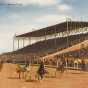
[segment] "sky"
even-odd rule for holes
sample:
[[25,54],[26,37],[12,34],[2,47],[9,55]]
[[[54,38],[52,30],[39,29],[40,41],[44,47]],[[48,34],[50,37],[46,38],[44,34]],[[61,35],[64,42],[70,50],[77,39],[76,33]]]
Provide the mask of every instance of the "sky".
[[21,34],[41,28],[56,24],[66,20],[66,17],[70,17],[71,19],[84,20],[88,21],[88,0],[0,0],[0,53],[9,52],[7,51],[12,51],[12,47],[13,37],[15,34]]

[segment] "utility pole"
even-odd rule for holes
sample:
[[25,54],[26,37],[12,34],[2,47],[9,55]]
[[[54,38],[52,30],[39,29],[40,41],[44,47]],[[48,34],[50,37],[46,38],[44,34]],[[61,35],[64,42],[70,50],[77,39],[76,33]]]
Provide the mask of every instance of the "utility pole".
[[66,25],[67,29],[66,27],[67,35],[67,47],[69,47],[69,43],[68,45],[69,42],[69,38],[68,40],[69,34],[69,23],[71,20],[71,18],[67,18],[66,16]]
[[56,47],[57,45],[57,40],[56,37],[57,36],[56,32],[57,34],[56,29],[56,24],[55,26],[55,48],[58,48]]
[[[71,19],[70,18],[66,18],[66,27],[67,37],[66,35],[67,39],[67,45],[66,43],[67,47],[69,47],[69,37],[68,39],[69,35],[69,19],[71,22]],[[67,65],[67,60],[66,62],[66,67]]]

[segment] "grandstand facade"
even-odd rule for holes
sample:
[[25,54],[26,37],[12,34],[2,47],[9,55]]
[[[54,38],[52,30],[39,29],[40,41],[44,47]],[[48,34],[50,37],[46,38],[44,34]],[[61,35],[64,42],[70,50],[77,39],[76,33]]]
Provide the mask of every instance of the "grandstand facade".
[[[81,49],[81,48],[85,48],[83,46],[81,47],[80,48],[81,51],[77,50],[71,50],[70,52],[68,48],[72,47],[85,41],[88,40],[88,22],[72,21],[66,21],[55,25],[44,28],[34,31],[26,33],[19,35],[14,36],[13,43],[13,52],[12,52],[5,54],[3,58],[8,57],[8,60],[6,61],[12,61],[10,60],[17,62],[22,62],[26,61],[24,62],[38,63],[40,59],[40,58],[45,60],[47,64],[49,60],[50,61],[54,64],[55,64],[58,57],[64,54],[64,55],[67,59],[68,57],[73,58],[73,57],[76,58],[78,57],[74,54],[75,51],[78,52],[78,56],[82,56],[79,53],[84,52]],[[17,49],[15,49],[15,40],[18,43],[16,43],[17,45]],[[28,45],[25,46],[25,41],[28,40]],[[87,52],[87,48],[86,47],[85,52]],[[67,51],[65,52],[63,54],[63,51]],[[68,51],[65,50],[68,49]],[[21,48],[19,47],[22,46]],[[88,55],[87,53],[86,56]],[[34,40],[36,41],[33,41]],[[59,53],[60,52],[62,53]]]
[[[17,35],[13,38],[16,39],[18,42],[18,50],[20,46],[19,42],[20,44],[20,40],[23,40],[23,44],[23,48],[25,46],[24,43],[25,44],[24,40],[27,40],[28,39],[29,40],[29,44],[27,45],[32,44],[33,44],[33,40],[35,40],[34,44],[35,43],[41,41],[47,40],[50,39],[58,38],[59,36],[59,38],[62,37],[67,37],[68,36],[80,34],[88,32],[88,28],[86,27],[88,27],[88,23],[87,22],[83,22],[71,21],[66,21],[68,22],[63,22],[59,24],[54,25],[49,27],[44,28],[34,31],[20,35]],[[14,43],[13,45],[13,50],[14,48]]]

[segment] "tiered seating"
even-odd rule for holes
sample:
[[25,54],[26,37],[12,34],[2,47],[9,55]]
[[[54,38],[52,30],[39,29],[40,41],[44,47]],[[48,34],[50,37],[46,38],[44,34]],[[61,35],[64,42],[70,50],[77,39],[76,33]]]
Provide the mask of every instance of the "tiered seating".
[[79,50],[77,50],[70,52],[66,53],[66,55],[72,55],[74,57],[79,58],[88,57],[88,47],[84,48]]
[[67,37],[56,38],[47,40],[45,41],[41,41],[36,43],[23,48],[13,52],[16,53],[34,53],[40,56],[46,55],[52,53],[56,52],[58,50],[59,51],[66,48],[74,45],[83,41],[88,38],[88,33],[84,34],[72,35],[68,37],[68,44],[67,41]]

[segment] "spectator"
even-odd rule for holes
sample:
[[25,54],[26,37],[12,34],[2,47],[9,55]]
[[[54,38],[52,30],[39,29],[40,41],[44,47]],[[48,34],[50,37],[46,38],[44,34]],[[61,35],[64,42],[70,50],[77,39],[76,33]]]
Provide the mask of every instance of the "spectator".
[[3,62],[4,61],[0,60],[0,72],[2,70],[3,66]]
[[82,59],[81,66],[82,71],[85,71],[86,70],[85,65],[85,61],[83,60]]
[[41,60],[38,71],[38,81],[40,78],[43,79],[45,73],[44,64]]
[[61,69],[62,74],[64,72],[65,68],[64,69],[65,61],[63,56],[61,59],[60,67]]

